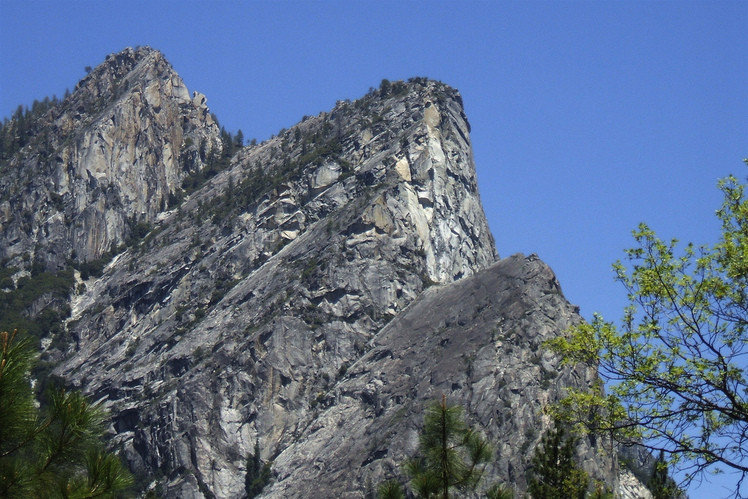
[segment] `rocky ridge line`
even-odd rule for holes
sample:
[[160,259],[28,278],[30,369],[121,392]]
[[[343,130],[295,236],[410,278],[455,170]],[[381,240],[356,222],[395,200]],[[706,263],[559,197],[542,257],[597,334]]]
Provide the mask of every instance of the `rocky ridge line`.
[[131,463],[146,473],[164,473],[168,495],[187,497],[203,488],[225,497],[242,495],[244,458],[259,437],[267,454],[281,453],[316,416],[317,399],[345,369],[368,350],[371,338],[428,286],[469,276],[496,261],[495,247],[480,204],[466,121],[458,92],[436,82],[420,79],[386,96],[372,94],[354,103],[341,102],[330,112],[311,117],[267,142],[238,152],[231,165],[190,196],[176,210],[166,213],[142,245],[117,256],[103,275],[73,302],[75,350],[57,370],[96,398],[106,400],[115,416],[115,429]]
[[[42,361],[61,362],[54,372],[111,410],[113,440],[122,446],[129,465],[165,498],[243,497],[247,457],[259,438],[263,460],[274,460],[274,478],[263,497],[309,496],[308,483],[321,484],[316,496],[363,497],[380,480],[398,475],[397,464],[414,451],[424,404],[442,394],[465,407],[470,418],[496,445],[500,458],[490,467],[487,482],[503,481],[523,492],[528,459],[549,421],[542,411],[569,386],[589,387],[596,377],[593,368],[560,369],[558,359],[542,349],[542,342],[582,319],[564,298],[552,271],[535,257],[516,256],[499,261],[480,201],[467,121],[459,92],[441,83],[421,78],[385,85],[354,102],[340,102],[330,111],[308,118],[262,144],[245,147],[216,169],[214,160],[225,142],[200,93],[190,98],[182,81],[159,52],[143,47],[111,55],[78,84],[74,93],[37,122],[35,138],[0,171],[0,186],[10,195],[0,199],[0,244],[5,262],[28,276],[29,260],[51,269],[117,252],[100,276],[75,273],[78,284],[70,298],[71,317],[64,330],[44,337]],[[619,484],[616,455],[601,439],[582,443],[578,452],[588,472],[612,486]],[[32,307],[38,314],[49,303],[44,295]]]

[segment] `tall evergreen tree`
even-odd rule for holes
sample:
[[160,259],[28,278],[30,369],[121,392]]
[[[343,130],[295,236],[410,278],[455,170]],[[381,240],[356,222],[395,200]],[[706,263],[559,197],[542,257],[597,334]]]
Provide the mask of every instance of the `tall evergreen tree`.
[[528,482],[528,492],[533,499],[582,499],[586,497],[589,481],[587,473],[578,467],[575,461],[574,454],[575,440],[567,436],[562,426],[557,422],[552,429],[546,432],[531,461],[531,470]]
[[470,490],[475,488],[483,475],[485,465],[493,456],[490,446],[478,433],[467,426],[464,421],[461,407],[448,405],[444,396],[441,403],[434,403],[427,408],[424,420],[424,428],[420,438],[420,448],[421,456],[406,463],[406,472],[411,478],[411,487],[419,497],[449,499],[451,489]]
[[259,444],[259,440],[256,440],[253,453],[249,455],[247,459],[245,481],[245,489],[248,499],[252,499],[259,495],[270,480],[271,476],[271,462],[263,463],[260,457],[261,453]]
[[396,481],[392,480],[383,483],[379,485],[378,490],[378,495],[379,499],[405,499],[406,496],[400,483]]
[[664,457],[664,452],[660,451],[658,458],[653,468],[650,479],[647,484],[647,488],[650,490],[653,499],[677,499],[682,497],[682,493],[668,473],[668,467]]

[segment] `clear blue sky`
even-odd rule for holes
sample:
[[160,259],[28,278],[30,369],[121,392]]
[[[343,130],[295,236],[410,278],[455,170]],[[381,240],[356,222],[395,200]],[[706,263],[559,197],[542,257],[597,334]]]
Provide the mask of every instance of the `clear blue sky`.
[[[501,256],[536,253],[556,271],[567,297],[588,318],[597,310],[610,320],[618,317],[627,297],[614,281],[610,266],[632,242],[630,231],[645,220],[663,237],[703,243],[715,242],[720,230],[714,214],[720,203],[716,180],[731,172],[744,178],[748,173],[741,160],[748,155],[748,1],[572,2],[490,1],[314,1],[238,2],[216,1],[34,1],[0,0],[0,116],[8,116],[16,107],[53,94],[60,96],[109,54],[134,45],[149,45],[162,51],[191,89],[206,93],[209,106],[226,129],[262,140],[306,116],[330,109],[337,100],[358,98],[382,81],[426,75],[460,89],[469,118],[482,200]],[[693,497],[720,497],[701,490]]]

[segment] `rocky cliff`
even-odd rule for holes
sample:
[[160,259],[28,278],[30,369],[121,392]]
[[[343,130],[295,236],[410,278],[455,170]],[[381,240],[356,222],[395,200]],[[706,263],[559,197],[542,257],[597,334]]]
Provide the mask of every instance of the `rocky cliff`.
[[[597,373],[591,368],[559,369],[559,360],[544,350],[541,343],[579,320],[576,310],[565,301],[553,272],[534,255],[516,255],[500,261],[476,274],[444,286],[429,288],[372,339],[371,350],[354,363],[331,388],[319,396],[318,416],[298,434],[298,438],[275,458],[276,481],[269,489],[266,497],[360,497],[359,490],[393,477],[403,478],[396,466],[416,454],[422,413],[427,404],[442,397],[465,408],[471,424],[482,429],[495,448],[497,458],[488,469],[492,480],[511,484],[518,493],[525,489],[528,457],[550,422],[543,408],[559,400],[564,387],[592,385]],[[615,475],[615,463],[606,447],[587,441],[580,444],[580,457],[587,469],[600,481]],[[319,484],[309,492],[308,483]]]
[[[244,497],[247,456],[259,441],[263,460],[273,460],[273,479],[262,497],[363,497],[377,481],[397,475],[397,464],[414,452],[425,403],[442,395],[465,407],[471,421],[495,443],[498,455],[489,476],[523,491],[529,458],[549,422],[543,411],[568,386],[589,386],[597,376],[592,368],[563,369],[541,343],[580,320],[549,268],[533,256],[499,260],[480,202],[469,136],[470,129],[458,91],[438,82],[418,78],[381,87],[355,102],[340,102],[330,111],[306,119],[262,144],[247,146],[217,168],[214,160],[226,145],[200,94],[191,99],[181,80],[158,51],[144,48],[113,55],[81,81],[74,93],[37,120],[38,136],[3,163],[0,244],[15,286],[35,261],[49,268],[98,259],[107,252],[111,258],[99,277],[74,272],[78,283],[69,296],[70,316],[63,327],[42,333],[43,359],[56,363],[55,373],[108,407],[112,417],[111,432],[132,469],[167,498]],[[615,454],[598,440],[582,442],[578,455],[595,477],[614,487],[618,482]],[[41,310],[46,302],[41,296],[33,309]]]
[[38,261],[48,269],[61,269],[67,260],[88,261],[96,259],[125,242],[135,223],[153,224],[158,213],[168,207],[170,194],[176,193],[188,172],[204,167],[199,158],[221,147],[218,129],[206,107],[204,95],[196,93],[192,99],[182,80],[159,52],[146,47],[114,54],[80,81],[72,94],[20,130],[19,122],[10,122],[10,135],[29,134],[28,144],[4,164],[0,178],[0,225],[2,229],[0,255],[8,265],[22,266],[21,259]]

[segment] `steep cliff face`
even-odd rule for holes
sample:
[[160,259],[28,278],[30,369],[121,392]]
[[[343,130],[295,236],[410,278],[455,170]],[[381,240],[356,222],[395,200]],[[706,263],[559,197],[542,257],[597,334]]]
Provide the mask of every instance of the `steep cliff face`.
[[[276,480],[262,497],[361,497],[359,491],[393,477],[406,481],[398,465],[416,454],[422,415],[427,404],[446,396],[449,402],[464,407],[472,425],[482,429],[495,448],[497,456],[488,469],[489,480],[510,484],[518,493],[525,490],[529,456],[551,421],[543,409],[560,399],[564,387],[591,386],[597,376],[593,368],[560,369],[559,359],[543,349],[542,343],[580,320],[576,310],[564,299],[553,272],[535,256],[516,255],[500,261],[480,273],[447,285],[428,289],[371,340],[371,350],[347,369],[341,379],[319,397],[318,415],[274,461]],[[609,482],[616,472],[610,448],[586,441],[579,446],[579,457],[596,479]]]
[[244,457],[259,436],[267,453],[276,454],[294,442],[299,432],[316,418],[315,405],[320,393],[327,391],[342,369],[364,355],[373,336],[428,286],[473,274],[496,260],[494,244],[480,205],[465,118],[456,92],[441,84],[425,81],[403,87],[389,98],[372,95],[355,103],[340,103],[333,111],[308,119],[266,143],[240,152],[232,165],[166,217],[142,248],[119,255],[104,276],[74,302],[76,350],[58,370],[95,397],[109,400],[131,459],[147,471],[179,472],[170,485],[178,496],[202,486],[228,497],[242,495]]
[[73,93],[27,127],[35,131],[33,140],[5,166],[0,182],[0,236],[5,243],[0,249],[0,257],[10,265],[22,267],[24,259],[40,261],[48,269],[62,268],[67,260],[88,261],[96,259],[123,243],[135,223],[151,224],[168,205],[169,195],[180,189],[182,178],[204,165],[192,151],[202,148],[202,153],[221,148],[219,130],[210,115],[203,96],[196,94],[192,100],[185,85],[160,52],[146,47],[111,55],[76,86]]
[[[3,201],[2,240],[7,261],[23,264],[23,252],[49,253],[48,266],[71,256],[93,259],[127,236],[133,221],[149,223],[150,233],[113,257],[100,277],[83,280],[70,297],[71,317],[64,330],[43,343],[45,359],[62,359],[54,372],[108,407],[112,417],[111,431],[133,470],[150,478],[165,498],[244,497],[247,456],[259,440],[263,458],[274,460],[274,477],[265,497],[363,497],[369,485],[397,474],[397,464],[414,452],[424,404],[442,395],[464,406],[469,417],[495,444],[500,454],[488,475],[523,491],[528,460],[548,423],[542,411],[569,386],[589,386],[596,377],[592,368],[562,369],[540,344],[581,319],[563,297],[552,272],[535,257],[517,256],[500,261],[480,203],[467,122],[458,91],[425,78],[396,83],[297,124],[268,141],[241,149],[222,170],[183,199],[182,181],[193,179],[221,147],[219,133],[200,95],[190,100],[184,85],[158,52],[141,48],[111,56],[80,83],[73,95],[47,117],[53,149],[46,164],[33,144],[14,157],[0,182],[18,191]],[[613,487],[617,482],[615,457],[600,440],[580,445],[580,457],[592,474]],[[34,164],[43,164],[48,177],[31,175]],[[35,209],[30,221],[17,213]]]

